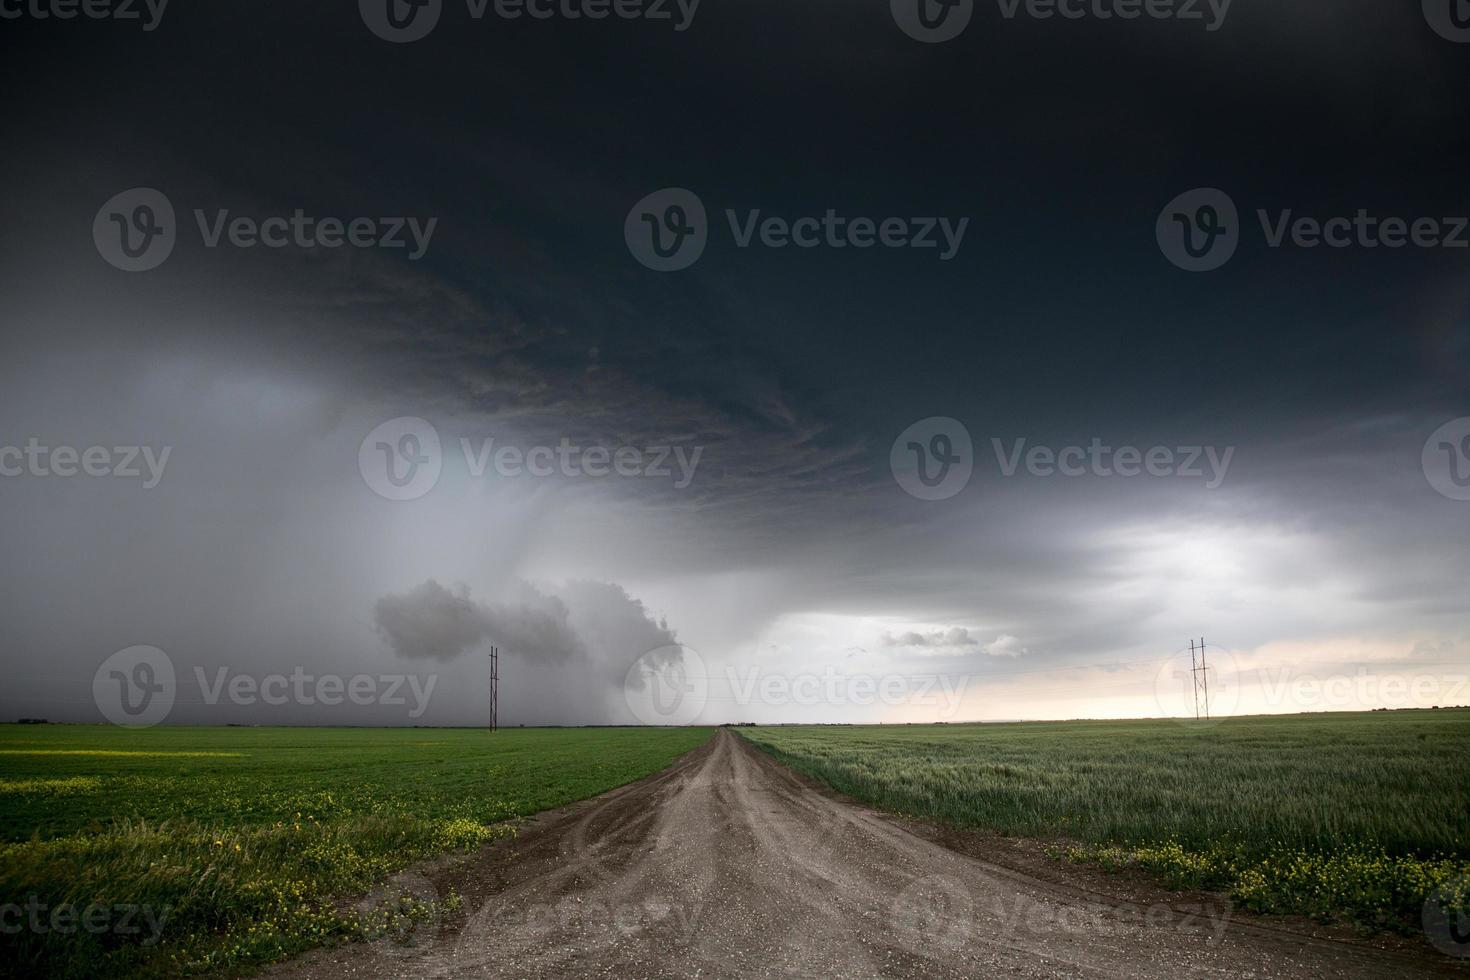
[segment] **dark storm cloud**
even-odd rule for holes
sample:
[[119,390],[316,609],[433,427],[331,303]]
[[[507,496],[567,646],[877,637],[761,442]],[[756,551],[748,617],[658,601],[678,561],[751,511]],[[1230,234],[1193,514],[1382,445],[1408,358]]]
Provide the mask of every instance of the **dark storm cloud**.
[[385,636],[400,657],[451,660],[478,644],[485,637],[486,623],[482,610],[468,598],[468,588],[461,586],[452,592],[431,580],[403,595],[382,597],[374,604],[374,618],[377,630]]
[[[1445,344],[1445,313],[1423,308],[1422,293],[1445,287],[1459,271],[1432,255],[1413,268],[1374,256],[1373,280],[1403,284],[1364,297],[1336,287],[1355,255],[1301,269],[1283,254],[1243,286],[1238,276],[1188,281],[1162,262],[1149,239],[1156,210],[1184,186],[1229,184],[1246,202],[1308,210],[1351,203],[1436,212],[1460,199],[1457,179],[1436,162],[1463,154],[1453,47],[1433,36],[1414,10],[1321,0],[1278,11],[1236,5],[1226,29],[1208,35],[1173,24],[1003,21],[988,7],[965,36],[948,46],[915,45],[895,29],[884,5],[747,3],[703,10],[696,28],[678,36],[620,25],[481,23],[398,49],[378,42],[346,11],[291,9],[274,18],[223,11],[169,23],[194,88],[144,62],[131,66],[141,102],[171,110],[84,119],[119,150],[100,187],[121,171],[160,183],[187,177],[191,200],[249,211],[288,207],[440,216],[439,247],[418,268],[341,253],[275,266],[296,288],[252,290],[307,331],[280,329],[279,343],[312,349],[322,367],[373,380],[408,406],[425,401],[558,434],[573,426],[611,440],[674,435],[707,445],[728,501],[786,502],[790,490],[862,487],[896,426],[934,411],[1037,428],[1086,414],[1113,424],[1147,423],[1160,402],[1177,405],[1175,428],[1252,427],[1304,412],[1392,401],[1424,371],[1426,344],[1466,367],[1464,345]],[[630,262],[619,233],[628,205],[655,186],[696,186],[719,224],[725,205],[790,216],[831,207],[877,215],[916,209],[973,216],[979,231],[951,269],[938,270],[887,255],[718,249],[684,276],[651,277]],[[229,43],[312,52],[330,42],[339,59],[302,59],[290,77],[251,76],[248,98],[205,55]],[[1455,375],[1438,370],[1420,397],[1448,405]],[[301,91],[355,111],[302,118]],[[240,265],[238,277],[274,279],[273,271]],[[1391,153],[1394,179],[1377,179]]]
[[374,620],[379,631],[387,638],[396,653],[403,658],[452,660],[486,640],[503,644],[516,655],[534,658],[566,659],[583,653],[582,642],[569,625],[567,607],[559,598],[544,594],[523,583],[518,601],[482,605],[471,600],[468,587],[461,584],[450,590],[431,579],[405,594],[384,596],[374,603]]
[[[1152,240],[1159,207],[1190,186],[1226,187],[1250,223],[1258,206],[1320,217],[1365,207],[1402,216],[1463,214],[1467,59],[1425,27],[1416,5],[1357,0],[1236,5],[1217,33],[1166,23],[1004,21],[985,3],[962,39],[921,46],[895,29],[886,1],[706,4],[687,33],[613,23],[480,22],[401,47],[371,37],[349,4],[180,9],[147,38],[23,22],[6,25],[7,146],[0,253],[0,413],[16,436],[173,444],[168,477],[152,495],[107,494],[101,486],[0,484],[6,542],[31,560],[4,572],[11,659],[56,657],[83,680],[97,654],[148,639],[190,664],[322,660],[344,670],[381,653],[445,672],[443,721],[479,720],[484,644],[504,645],[511,718],[573,722],[621,718],[615,692],[630,664],[675,634],[628,591],[581,574],[682,594],[681,633],[719,621],[712,643],[736,649],[781,616],[813,610],[902,621],[866,648],[969,665],[1017,655],[1041,665],[1108,657],[1209,626],[1255,642],[1341,631],[1463,630],[1464,511],[1426,487],[1417,455],[1429,430],[1470,410],[1470,308],[1461,253],[1409,250],[1289,251],[1248,241],[1224,270],[1194,277],[1168,265]],[[452,455],[460,440],[705,447],[697,478],[685,492],[644,480],[549,487],[470,485],[455,464],[430,498],[385,510],[352,469],[358,438],[399,414],[431,418]],[[193,209],[439,218],[424,259],[353,250],[213,251],[190,239],[158,271],[128,276],[101,263],[86,233],[98,205],[120,189],[163,188],[188,224]],[[1174,482],[1003,479],[988,454],[990,441],[1237,446],[1229,480],[1215,493]],[[963,249],[947,264],[884,251],[737,248],[724,231],[725,208],[774,215],[948,215],[973,219]],[[652,190],[677,184],[702,195],[717,233],[701,262],[680,274],[651,274],[629,256],[620,231],[629,206]],[[904,495],[888,471],[889,444],[910,422],[940,413],[964,421],[975,440],[977,474],[961,498],[929,504]],[[524,592],[521,577],[567,584]]]
[[507,655],[534,661],[576,661],[605,669],[606,679],[618,681],[639,655],[678,643],[675,634],[662,619],[655,619],[642,604],[615,583],[575,580],[548,592],[524,582],[516,583],[514,597],[506,601],[478,602],[471,597],[469,587],[461,583],[449,589],[432,579],[403,593],[383,596],[374,603],[374,623],[398,656],[410,659],[453,660],[484,643],[500,644]]

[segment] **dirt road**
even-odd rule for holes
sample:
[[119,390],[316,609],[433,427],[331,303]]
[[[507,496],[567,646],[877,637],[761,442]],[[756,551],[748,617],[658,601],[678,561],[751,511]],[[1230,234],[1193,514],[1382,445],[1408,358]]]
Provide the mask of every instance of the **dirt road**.
[[1187,908],[1129,903],[964,856],[904,829],[898,821],[818,792],[727,729],[661,774],[537,820],[513,846],[415,881],[440,893],[451,887],[464,898],[463,914],[405,946],[391,943],[358,944],[311,955],[270,971],[278,977],[843,977],[1346,977],[1467,976],[1451,958],[1387,953],[1233,920],[1222,905]]

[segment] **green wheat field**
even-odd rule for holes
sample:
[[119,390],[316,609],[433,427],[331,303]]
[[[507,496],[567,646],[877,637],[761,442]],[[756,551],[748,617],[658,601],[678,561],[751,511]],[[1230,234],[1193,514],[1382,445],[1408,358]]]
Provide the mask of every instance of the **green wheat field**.
[[[1208,726],[1165,720],[910,726],[740,728],[742,734],[779,760],[847,795],[884,809],[961,826],[1053,840],[1052,852],[1065,859],[1144,868],[1174,887],[1229,891],[1239,904],[1254,911],[1302,914],[1378,930],[1415,931],[1426,899],[1438,888],[1470,874],[1470,709],[1231,718]],[[1466,905],[1462,880],[1455,902]]]
[[0,901],[23,907],[93,909],[97,932],[73,924],[67,931],[23,929],[5,937],[0,975],[74,977],[195,973],[267,962],[313,946],[404,928],[401,920],[438,914],[409,904],[359,912],[337,900],[366,890],[416,860],[455,850],[467,850],[513,832],[514,819],[603,792],[657,771],[706,740],[712,729],[420,729],[217,728],[0,725]]
[[[676,729],[301,729],[0,725],[0,903],[93,909],[112,926],[122,907],[145,909],[130,934],[120,929],[24,930],[5,937],[0,975],[80,977],[238,972],[314,946],[393,933],[456,906],[453,893],[431,909],[408,898],[365,909],[349,900],[420,859],[473,848],[513,833],[516,819],[642,778],[706,741],[712,729]],[[741,734],[780,760],[856,798],[889,810],[973,828],[1045,839],[1058,859],[1141,869],[1174,887],[1228,890],[1243,907],[1412,933],[1429,893],[1470,873],[1470,710],[1440,710],[1228,719],[1208,727],[1165,721],[1030,723],[988,725],[740,728]]]

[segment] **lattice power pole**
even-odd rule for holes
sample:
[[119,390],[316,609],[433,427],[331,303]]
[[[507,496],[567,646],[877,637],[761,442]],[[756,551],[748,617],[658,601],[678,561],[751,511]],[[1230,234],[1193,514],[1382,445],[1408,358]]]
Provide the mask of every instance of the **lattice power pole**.
[[1209,720],[1208,666],[1206,662],[1204,637],[1200,637],[1198,648],[1192,638],[1190,642],[1191,667],[1196,715],[1197,720],[1201,718],[1201,705],[1203,705],[1203,718]]
[[1200,665],[1204,698],[1205,719],[1210,719],[1210,707],[1208,681],[1208,669],[1205,659],[1205,642],[1203,637],[1200,638]]
[[489,654],[491,669],[490,730],[494,733],[498,728],[498,647],[492,646]]

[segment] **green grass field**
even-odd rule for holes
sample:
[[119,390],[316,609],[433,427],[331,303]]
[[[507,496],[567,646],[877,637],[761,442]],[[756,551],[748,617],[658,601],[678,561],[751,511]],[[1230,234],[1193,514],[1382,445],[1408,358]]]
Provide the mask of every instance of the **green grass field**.
[[[494,734],[479,730],[414,729],[150,728],[0,725],[0,904],[38,907],[41,926],[6,936],[0,974],[91,977],[129,973],[187,973],[268,961],[314,945],[373,933],[390,925],[383,916],[432,914],[433,910],[402,908],[367,917],[342,912],[338,899],[358,893],[414,861],[451,850],[470,848],[512,832],[512,820],[611,789],[659,770],[709,737],[710,729],[507,729]],[[92,929],[53,915],[68,908],[93,914]]]
[[1470,709],[1237,718],[1204,728],[1171,721],[1121,721],[930,726],[744,728],[739,731],[778,759],[846,794],[892,811],[1013,835],[1055,839],[1058,851],[1073,859],[1147,868],[1174,886],[1229,890],[1247,908],[1351,921],[1367,927],[1413,928],[1430,891],[1470,871]]

